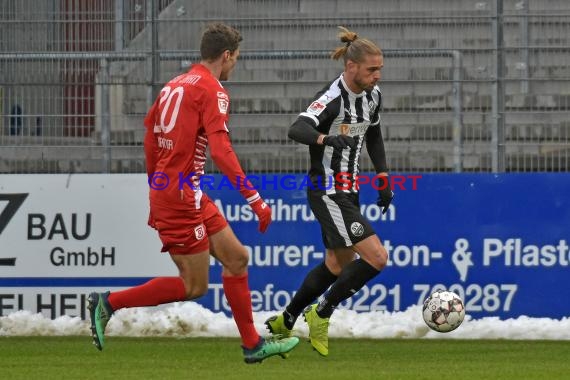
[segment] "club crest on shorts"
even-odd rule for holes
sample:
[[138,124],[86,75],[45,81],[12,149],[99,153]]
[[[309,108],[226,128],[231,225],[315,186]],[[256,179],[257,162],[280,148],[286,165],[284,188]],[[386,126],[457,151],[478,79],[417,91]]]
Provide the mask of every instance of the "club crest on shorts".
[[194,230],[196,239],[198,240],[202,240],[205,236],[205,230],[203,225],[202,224],[194,228]]
[[357,222],[353,222],[350,227],[353,236],[358,237],[362,236],[364,232],[364,227],[361,223]]

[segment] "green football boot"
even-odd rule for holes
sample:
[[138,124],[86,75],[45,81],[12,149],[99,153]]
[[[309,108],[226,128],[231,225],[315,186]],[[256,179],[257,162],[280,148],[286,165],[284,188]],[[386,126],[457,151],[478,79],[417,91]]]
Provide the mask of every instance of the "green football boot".
[[93,343],[99,350],[103,350],[104,344],[104,337],[105,329],[113,313],[113,311],[107,299],[109,295],[109,292],[101,293],[94,293],[89,294],[88,301],[88,307],[90,316],[91,324],[90,328],[92,333]]
[[279,339],[272,337],[265,338],[260,338],[260,341],[256,347],[252,349],[243,348],[244,361],[249,364],[262,362],[263,360],[272,356],[278,355],[282,356],[290,352],[299,342],[299,338],[295,337],[291,337]]

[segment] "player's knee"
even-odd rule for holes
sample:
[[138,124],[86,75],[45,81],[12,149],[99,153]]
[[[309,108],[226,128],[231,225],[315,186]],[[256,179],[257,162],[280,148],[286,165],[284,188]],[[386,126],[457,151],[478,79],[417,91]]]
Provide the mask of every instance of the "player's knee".
[[328,255],[325,260],[325,264],[327,268],[333,275],[338,276],[342,270],[342,268],[338,262],[335,257]]
[[374,256],[371,265],[375,267],[376,269],[380,270],[384,269],[387,264],[388,260],[388,254],[386,249],[382,246],[380,246],[377,252]]
[[242,245],[242,249],[236,250],[234,254],[230,256],[224,265],[229,272],[233,274],[240,274],[244,272],[247,268],[249,260],[249,255],[246,249]]

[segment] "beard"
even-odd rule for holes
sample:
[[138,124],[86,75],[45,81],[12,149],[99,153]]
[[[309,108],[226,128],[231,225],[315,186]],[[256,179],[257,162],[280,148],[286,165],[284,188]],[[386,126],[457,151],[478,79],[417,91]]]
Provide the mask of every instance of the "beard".
[[358,78],[356,78],[355,77],[354,82],[362,91],[369,91],[373,89],[376,84],[376,82],[368,83],[362,81]]

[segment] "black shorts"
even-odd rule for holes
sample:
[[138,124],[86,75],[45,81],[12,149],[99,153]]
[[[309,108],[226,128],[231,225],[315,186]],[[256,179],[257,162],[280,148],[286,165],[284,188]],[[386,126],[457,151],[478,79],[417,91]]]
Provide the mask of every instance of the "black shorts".
[[361,241],[370,236],[375,235],[375,232],[366,218],[361,214],[358,193],[340,193],[328,195],[318,191],[308,191],[308,198],[309,204],[313,212],[321,227],[323,241],[326,248],[331,249],[345,247],[349,247]]

